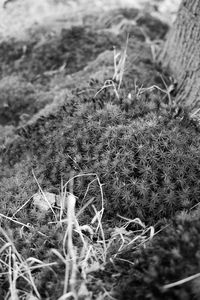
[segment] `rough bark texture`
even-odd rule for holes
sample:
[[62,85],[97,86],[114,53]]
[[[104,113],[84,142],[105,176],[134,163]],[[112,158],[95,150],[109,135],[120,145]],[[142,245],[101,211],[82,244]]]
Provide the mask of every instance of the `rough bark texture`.
[[178,15],[173,27],[170,31],[166,42],[163,50],[160,56],[160,59],[165,67],[169,67],[174,75],[178,82],[178,86],[177,103],[182,103],[191,108],[189,109],[198,109],[200,106],[200,0],[183,0],[179,9]]

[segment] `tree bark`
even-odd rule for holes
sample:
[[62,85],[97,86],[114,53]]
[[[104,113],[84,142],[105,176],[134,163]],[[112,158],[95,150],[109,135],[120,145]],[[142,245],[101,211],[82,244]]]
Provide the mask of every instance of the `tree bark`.
[[168,35],[165,45],[160,55],[159,59],[164,67],[168,67],[174,76],[178,83],[178,90],[176,101],[179,104],[183,104],[193,110],[200,108],[200,0],[182,0],[176,20]]

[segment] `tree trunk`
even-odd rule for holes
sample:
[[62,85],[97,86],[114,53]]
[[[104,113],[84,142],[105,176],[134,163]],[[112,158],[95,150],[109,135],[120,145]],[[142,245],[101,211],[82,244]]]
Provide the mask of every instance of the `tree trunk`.
[[178,83],[178,92],[176,100],[178,104],[183,104],[187,106],[192,110],[200,108],[200,0],[182,0],[175,23],[168,35],[167,40],[161,53],[159,59],[162,63],[164,67],[168,66]]

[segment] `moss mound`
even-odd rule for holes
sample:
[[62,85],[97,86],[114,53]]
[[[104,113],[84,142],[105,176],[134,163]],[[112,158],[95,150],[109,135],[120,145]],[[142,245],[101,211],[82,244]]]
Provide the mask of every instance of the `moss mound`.
[[[30,167],[37,166],[37,176],[42,176],[51,186],[59,186],[61,178],[68,179],[68,173],[71,168],[77,173],[96,173],[104,185],[105,207],[107,215],[112,218],[118,213],[132,218],[136,216],[149,223],[154,223],[159,219],[172,217],[177,211],[189,208],[197,203],[200,195],[199,180],[199,137],[192,123],[187,123],[184,119],[174,118],[169,114],[163,115],[152,108],[152,102],[148,99],[134,99],[128,108],[122,100],[122,104],[102,103],[103,107],[97,110],[93,102],[80,104],[84,99],[73,97],[55,114],[51,114],[45,118],[41,118],[34,124],[18,129],[20,137],[8,148],[4,158],[11,163],[24,157],[23,153],[33,158]],[[85,186],[90,182],[82,178],[75,181],[75,192],[79,199],[83,198],[85,191]],[[87,197],[96,196],[96,202],[101,203],[95,192],[99,189],[94,183]],[[113,96],[107,95],[106,99]]]
[[[126,263],[120,264],[117,260],[103,272],[97,275],[107,280],[105,284],[111,291],[113,283],[119,286],[115,290],[117,299],[198,299],[199,295],[198,280],[179,286],[172,290],[163,290],[163,285],[194,274],[199,271],[199,221],[196,215],[179,215],[181,211],[188,211],[198,203],[200,195],[200,160],[199,155],[200,143],[199,126],[183,107],[168,107],[166,98],[158,91],[149,89],[145,91],[140,89],[141,85],[147,87],[155,84],[164,89],[161,76],[167,76],[155,62],[152,49],[147,42],[148,38],[154,43],[154,39],[164,37],[168,27],[147,14],[139,14],[137,10],[120,10],[100,18],[85,19],[89,26],[64,29],[58,35],[36,32],[32,32],[31,41],[13,41],[0,43],[0,143],[0,194],[1,214],[6,216],[1,223],[18,250],[25,259],[32,257],[48,263],[55,262],[51,267],[35,271],[36,284],[42,299],[55,299],[62,295],[65,273],[64,264],[54,257],[50,249],[55,248],[62,254],[63,248],[63,233],[68,226],[55,226],[53,211],[41,212],[31,203],[32,196],[39,190],[34,175],[43,190],[59,195],[61,183],[69,181],[72,170],[75,177],[73,193],[77,198],[77,207],[81,208],[92,199],[96,209],[100,209],[103,201],[105,212],[102,220],[104,228],[119,226],[118,214],[131,219],[139,218],[148,225],[156,225],[162,227],[163,223],[171,224],[154,238],[145,250],[122,253],[120,257],[134,262],[134,268]],[[128,32],[129,37],[125,70],[120,88],[118,88],[119,82],[113,75],[114,71],[112,46],[116,46],[116,52],[123,51]],[[0,293],[8,299],[9,281],[5,266],[0,265],[3,281],[0,280]],[[79,221],[84,224],[94,216],[94,210],[88,205]],[[31,291],[32,288],[21,275],[16,285],[19,290]],[[116,266],[122,276],[118,279],[112,278],[112,271]],[[91,279],[88,289],[99,289],[98,281],[93,284]],[[80,242],[75,233],[73,242],[78,249]],[[77,285],[81,284],[82,277],[77,271]],[[1,231],[0,248],[5,242]],[[109,235],[109,230],[105,229],[105,234]],[[100,186],[103,190],[103,199],[101,193]],[[22,229],[20,224],[25,224]],[[105,80],[108,84],[105,88]]]

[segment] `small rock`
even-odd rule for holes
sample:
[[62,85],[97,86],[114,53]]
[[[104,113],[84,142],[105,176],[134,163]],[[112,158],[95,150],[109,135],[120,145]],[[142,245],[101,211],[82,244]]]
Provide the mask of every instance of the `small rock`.
[[56,203],[56,198],[57,196],[55,194],[47,192],[42,192],[44,193],[39,192],[39,193],[34,194],[33,198],[33,202],[34,206],[38,208],[41,211],[46,211],[50,209],[50,207],[54,206]]

